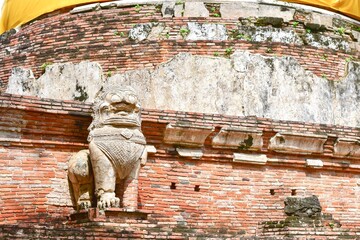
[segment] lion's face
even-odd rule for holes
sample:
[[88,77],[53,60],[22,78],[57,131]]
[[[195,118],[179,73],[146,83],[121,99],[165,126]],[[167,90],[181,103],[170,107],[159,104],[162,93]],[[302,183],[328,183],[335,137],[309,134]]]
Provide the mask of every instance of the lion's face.
[[114,127],[140,127],[141,122],[140,115],[140,104],[136,94],[133,89],[129,88],[123,88],[121,89],[112,89],[105,92],[101,95],[99,100],[95,107],[95,118],[100,125],[110,125]]

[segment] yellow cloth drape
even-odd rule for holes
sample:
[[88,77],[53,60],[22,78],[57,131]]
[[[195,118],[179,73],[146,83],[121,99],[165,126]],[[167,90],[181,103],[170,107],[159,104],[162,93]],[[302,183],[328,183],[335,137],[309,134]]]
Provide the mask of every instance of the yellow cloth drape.
[[49,13],[62,8],[77,5],[98,2],[105,2],[111,0],[5,0],[2,11],[2,16],[0,22],[0,34],[6,31],[26,23],[44,14]]
[[360,0],[285,0],[283,1],[297,3],[301,4],[310,5],[330,10],[341,13],[357,20],[360,20]]
[[[109,0],[5,0],[2,13],[2,17],[0,23],[0,34],[6,31],[21,25],[30,21],[44,14],[66,7],[83,4],[90,3],[111,1]],[[360,0],[284,0],[284,1],[303,4],[311,5],[321,7],[335,11],[337,11],[349,16],[355,19],[360,20]]]

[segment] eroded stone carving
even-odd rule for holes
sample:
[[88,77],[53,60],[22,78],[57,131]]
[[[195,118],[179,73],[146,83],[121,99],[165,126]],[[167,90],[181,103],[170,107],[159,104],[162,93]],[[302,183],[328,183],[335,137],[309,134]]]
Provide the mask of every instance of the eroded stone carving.
[[245,150],[260,150],[263,144],[262,137],[262,132],[255,129],[243,128],[223,127],[219,133],[213,138],[212,143],[213,148],[225,148]]
[[339,138],[336,142],[334,148],[334,153],[336,156],[345,157],[360,157],[360,141],[359,139],[355,139]]
[[313,196],[307,197],[287,197],[284,202],[285,206],[284,210],[287,215],[290,216],[309,217],[313,217],[318,215],[321,214],[322,207],[321,206],[319,200],[314,194]]
[[195,126],[189,123],[178,123],[174,124],[168,124],[165,131],[164,136],[164,142],[168,144],[173,144],[181,146],[194,147],[202,147],[207,137],[214,131],[214,127],[206,126]]
[[145,138],[141,131],[140,103],[137,96],[132,88],[128,87],[122,88],[114,86],[110,86],[102,91],[96,97],[93,109],[93,120],[89,128],[90,132],[88,137],[89,145],[89,154],[86,151],[77,153],[70,161],[69,166],[69,179],[72,183],[77,209],[87,208],[94,205],[93,202],[97,202],[97,207],[104,209],[110,207],[121,207],[131,210],[137,209],[138,176],[141,164],[145,164],[147,159],[146,142]]
[[278,133],[270,139],[269,149],[278,152],[287,152],[300,154],[323,153],[324,144],[327,139],[327,135],[304,134],[300,133],[282,132],[283,133]]

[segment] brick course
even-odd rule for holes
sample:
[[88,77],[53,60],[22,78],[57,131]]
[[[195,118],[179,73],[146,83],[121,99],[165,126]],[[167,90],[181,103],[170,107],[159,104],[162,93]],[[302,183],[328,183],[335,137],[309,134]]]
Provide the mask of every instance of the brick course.
[[[73,239],[74,234],[85,237],[122,237],[131,236],[135,238],[171,238],[175,239],[210,236],[222,238],[250,236],[267,237],[269,233],[306,235],[307,229],[265,229],[261,223],[268,221],[283,221],[286,216],[283,211],[284,201],[295,190],[297,196],[317,195],[323,208],[323,213],[330,214],[341,223],[340,229],[331,229],[326,221],[319,236],[336,237],[346,233],[353,239],[360,228],[359,203],[359,177],[360,171],[358,158],[342,158],[333,156],[334,139],[338,137],[352,137],[360,135],[360,129],[340,126],[293,122],[286,122],[253,117],[241,117],[145,109],[142,111],[143,131],[149,144],[157,147],[157,153],[151,153],[147,163],[141,170],[139,181],[139,209],[150,212],[148,220],[138,221],[123,225],[109,224],[116,229],[111,232],[102,227],[87,227],[67,223],[69,215],[73,212],[65,182],[67,178],[66,163],[71,155],[81,149],[86,148],[87,126],[91,123],[90,105],[72,101],[58,101],[4,94],[0,98],[0,110],[1,114],[0,125],[4,133],[17,132],[0,140],[0,202],[1,236],[36,236],[40,238],[46,236],[56,236],[65,239]],[[168,123],[175,123],[185,119],[197,126],[214,126],[216,131],[224,126],[244,126],[263,131],[264,145],[258,153],[266,154],[271,161],[262,166],[232,162],[232,154],[236,152],[251,153],[251,151],[239,150],[213,149],[211,145],[211,135],[206,139],[202,159],[195,160],[177,155],[175,147],[163,142],[165,128]],[[325,144],[326,151],[322,154],[312,155],[302,155],[278,153],[268,150],[268,139],[282,129],[288,131],[323,133],[333,136]],[[304,162],[306,158],[320,158],[325,166],[321,169],[306,168]],[[127,236],[119,230],[131,229]],[[345,167],[341,164],[346,160],[351,166]],[[176,189],[169,188],[172,183],[176,184]],[[27,223],[38,227],[29,229]],[[197,185],[199,191],[194,191]],[[51,229],[45,228],[51,224]]]
[[[149,145],[154,145],[158,152],[149,154],[148,162],[140,172],[138,206],[140,210],[150,212],[147,220],[126,220],[122,223],[78,223],[69,221],[69,216],[73,211],[67,180],[67,162],[74,152],[87,148],[87,128],[91,121],[91,105],[74,101],[60,101],[2,94],[0,100],[0,239],[117,239],[121,238],[174,239],[228,238],[237,239],[266,239],[270,237],[306,239],[310,235],[317,239],[360,238],[360,157],[339,156],[334,154],[334,146],[338,138],[360,138],[360,128],[332,125],[285,121],[255,117],[244,117],[148,109],[142,110],[142,129]],[[77,14],[61,13],[46,15],[24,26],[18,34],[0,38],[0,91],[4,91],[13,66],[20,66],[32,69],[37,77],[42,73],[41,65],[48,63],[89,60],[99,62],[107,73],[119,72],[146,67],[151,68],[168,60],[181,51],[199,55],[218,55],[226,57],[226,49],[241,50],[273,56],[292,56],[305,68],[320,76],[325,76],[331,80],[339,79],[344,76],[346,62],[350,56],[358,56],[358,52],[350,53],[299,45],[278,43],[258,43],[232,39],[225,41],[185,41],[178,32],[189,22],[225,24],[229,32],[237,27],[237,20],[213,17],[207,18],[163,18],[156,6],[142,6],[140,12],[131,6],[117,9],[109,9]],[[176,145],[163,143],[167,123],[175,124],[184,121],[191,126],[209,126],[215,128],[200,148],[204,155],[199,159],[178,156]],[[333,218],[324,220],[316,227],[303,227],[285,226],[284,199],[290,195],[307,196],[313,194],[318,196],[324,213]],[[276,152],[269,149],[269,141],[277,132],[285,132],[328,135],[322,153],[306,155]],[[263,145],[260,150],[212,148],[211,139],[225,126],[250,128],[262,132]],[[170,32],[155,41],[132,42],[125,36],[135,23],[164,23]],[[233,162],[233,153],[264,154],[268,160],[265,166]],[[305,163],[308,158],[322,160],[324,167],[317,169],[306,167]],[[283,27],[300,32],[305,30],[299,26],[295,28],[289,23]]]

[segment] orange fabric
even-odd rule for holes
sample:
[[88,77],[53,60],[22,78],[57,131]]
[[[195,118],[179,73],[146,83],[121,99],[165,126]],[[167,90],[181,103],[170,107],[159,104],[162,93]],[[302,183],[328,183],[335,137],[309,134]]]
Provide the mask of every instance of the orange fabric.
[[323,8],[337,12],[341,13],[357,20],[360,20],[360,0],[283,0],[283,1],[296,3],[315,6],[318,7]]
[[98,2],[105,2],[110,0],[5,0],[4,5],[2,10],[2,14],[0,22],[0,34],[6,31],[26,23],[44,14],[49,13],[62,8],[77,5]]

